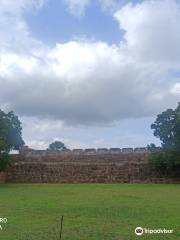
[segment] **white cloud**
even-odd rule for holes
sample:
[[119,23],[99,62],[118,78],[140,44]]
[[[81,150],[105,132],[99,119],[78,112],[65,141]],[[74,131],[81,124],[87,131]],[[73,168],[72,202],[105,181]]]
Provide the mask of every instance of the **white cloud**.
[[1,4],[0,11],[2,13],[9,13],[19,15],[23,12],[21,11],[32,9],[32,8],[35,9],[42,7],[43,3],[44,5],[45,0],[15,0],[17,1],[11,0],[1,0]]
[[[179,4],[172,0],[160,1],[146,1],[137,5],[127,5],[115,14],[115,18],[119,21],[120,26],[125,32],[124,41],[121,41],[119,45],[110,45],[104,42],[85,41],[72,41],[62,44],[61,42],[52,48],[45,46],[39,41],[31,36],[29,30],[22,13],[16,18],[25,26],[19,29],[16,26],[10,36],[10,41],[2,41],[4,44],[9,42],[9,45],[2,45],[0,56],[0,100],[2,105],[14,110],[22,116],[35,116],[41,118],[46,118],[55,119],[65,124],[76,125],[110,124],[123,118],[129,118],[151,116],[167,107],[168,105],[173,106],[179,100],[179,95],[172,92],[172,87],[177,85],[177,80],[169,75],[169,70],[173,67],[178,68],[180,65],[179,51],[180,47],[179,35],[175,34],[180,32],[180,13]],[[16,41],[12,41],[14,36]],[[2,30],[7,33],[6,29]]]
[[[129,2],[129,0],[99,0],[99,2],[101,6],[102,10],[108,11],[108,12],[112,13],[120,8],[124,5],[128,3],[126,2]],[[137,2],[137,0],[131,0],[131,2]]]
[[0,27],[1,31],[0,38],[0,52],[10,51],[11,50],[17,52],[15,53],[20,52],[27,51],[31,52],[31,50],[30,49],[35,47],[40,48],[41,44],[43,44],[39,40],[32,38],[31,34],[30,33],[26,22],[24,18],[24,12],[27,11],[33,10],[33,11],[43,6],[43,5],[46,0],[15,0],[17,1],[11,0],[1,0],[0,7]]
[[0,82],[2,86],[0,91],[1,95],[1,102],[9,103],[11,108],[15,110],[22,115],[32,116],[47,117],[58,119],[70,124],[86,124],[109,123],[127,117],[140,117],[154,114],[158,110],[165,106],[172,96],[169,89],[173,83],[169,83],[164,67],[158,64],[141,64],[133,62],[132,59],[127,56],[122,55],[120,49],[115,46],[110,46],[105,43],[99,42],[70,42],[65,44],[59,44],[53,49],[47,53],[45,62],[38,61],[36,58],[24,56],[16,55],[12,58],[7,55],[4,60],[4,71],[1,71],[1,75]]
[[[85,13],[87,7],[92,3],[93,3],[93,0],[62,0],[65,4],[66,5],[69,12],[73,15],[77,17],[83,16]],[[97,2],[99,2],[101,9],[109,12],[112,12],[116,10],[128,2],[130,1],[128,0],[97,0]],[[137,0],[131,0],[131,2],[137,2]]]
[[180,83],[174,83],[176,84],[172,87],[171,92],[174,94],[180,95]]
[[131,54],[133,58],[142,61],[146,61],[166,63],[171,64],[177,62],[179,65],[180,57],[180,6],[177,1],[173,0],[159,0],[157,1],[151,0],[149,1],[144,1],[136,5],[130,4],[125,6],[114,14],[114,17],[119,21],[120,27],[125,30],[124,40],[125,42],[126,54]]
[[43,149],[47,149],[48,147],[48,143],[45,141],[38,140],[34,140],[30,141],[32,140],[27,140],[26,143],[26,145],[33,149],[42,150]]
[[68,9],[70,12],[71,13],[76,16],[80,16],[83,15],[86,8],[90,3],[91,0],[63,0],[66,5],[68,8]]
[[118,4],[119,1],[117,0],[99,0],[99,1],[101,5],[104,9],[114,8],[114,6]]

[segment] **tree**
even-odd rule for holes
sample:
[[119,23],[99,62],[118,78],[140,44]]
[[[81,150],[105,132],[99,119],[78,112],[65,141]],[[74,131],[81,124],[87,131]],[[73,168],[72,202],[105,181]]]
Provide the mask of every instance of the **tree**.
[[161,149],[161,147],[157,147],[154,143],[150,143],[152,144],[147,145],[147,150],[151,152],[159,152]]
[[10,159],[9,152],[12,150],[18,150],[23,144],[24,146],[24,142],[22,138],[22,130],[21,123],[18,118],[14,113],[13,111],[10,112],[6,114],[6,113],[1,110],[0,111],[0,171],[4,171],[6,168],[10,163]]
[[153,168],[159,170],[163,171],[166,170],[175,170],[180,169],[180,151],[172,150],[163,150],[161,151],[151,152],[150,157],[150,162]]
[[155,130],[154,131],[154,136],[158,137],[161,141],[162,148],[158,151],[157,152],[157,147],[153,144],[149,145],[149,150],[151,151],[150,162],[151,162],[153,167],[157,169],[172,169],[179,169],[180,167],[180,103],[178,103],[178,105],[176,109],[168,109],[157,116],[156,121],[151,125],[151,129]]
[[4,153],[0,154],[0,172],[3,171],[5,171],[7,167],[11,165],[12,161],[11,163],[11,159],[8,153],[2,152]]
[[60,141],[54,141],[54,142],[50,144],[48,150],[58,151],[62,151],[66,149],[66,148],[65,144]]
[[164,112],[158,115],[156,121],[151,125],[151,129],[154,129],[154,136],[158,137],[162,142],[162,148],[165,149],[172,150],[176,150],[180,149],[180,102],[175,110],[171,109],[168,109]]

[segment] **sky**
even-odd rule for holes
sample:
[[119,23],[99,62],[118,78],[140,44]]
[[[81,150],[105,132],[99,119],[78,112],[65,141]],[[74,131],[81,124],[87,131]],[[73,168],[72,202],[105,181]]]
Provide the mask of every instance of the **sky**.
[[61,0],[0,0],[0,108],[6,112],[12,110],[19,116],[23,127],[23,137],[27,145],[36,149],[46,149],[51,141],[58,140],[63,141],[68,148],[107,147],[142,147],[153,142],[159,145],[159,140],[154,137],[150,126],[155,120],[157,115],[168,108],[175,108],[180,100],[180,0]]

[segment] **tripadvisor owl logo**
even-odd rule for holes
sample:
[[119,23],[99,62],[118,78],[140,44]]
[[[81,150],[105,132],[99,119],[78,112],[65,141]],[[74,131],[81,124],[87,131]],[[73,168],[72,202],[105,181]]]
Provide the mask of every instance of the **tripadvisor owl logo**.
[[141,227],[136,227],[135,232],[135,234],[139,236],[143,235],[143,228]]
[[173,229],[169,229],[163,228],[153,229],[138,227],[136,227],[135,230],[135,234],[139,236],[140,236],[144,234],[171,234],[175,231]]

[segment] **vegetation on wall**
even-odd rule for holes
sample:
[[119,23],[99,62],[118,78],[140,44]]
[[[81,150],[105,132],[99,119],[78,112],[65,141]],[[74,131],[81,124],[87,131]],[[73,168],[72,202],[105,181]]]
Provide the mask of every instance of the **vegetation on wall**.
[[1,110],[0,111],[0,171],[5,171],[7,167],[11,164],[11,161],[9,153],[12,150],[19,150],[19,149],[23,144],[24,146],[24,142],[22,138],[22,130],[21,123],[17,116],[12,111],[7,113],[6,113]]

